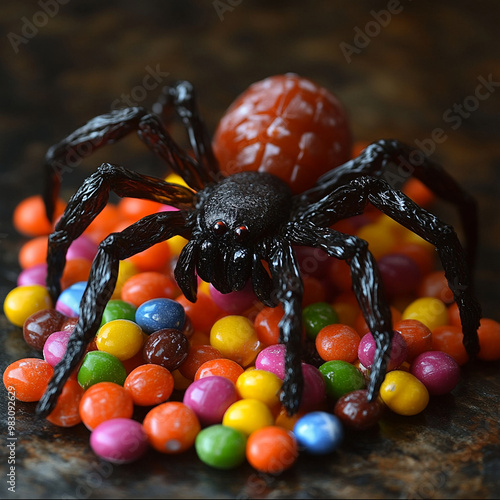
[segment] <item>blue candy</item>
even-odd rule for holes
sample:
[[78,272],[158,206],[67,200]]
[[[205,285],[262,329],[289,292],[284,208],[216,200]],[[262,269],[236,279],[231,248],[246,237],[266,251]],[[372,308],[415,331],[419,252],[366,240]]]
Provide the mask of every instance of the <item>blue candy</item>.
[[175,329],[182,330],[185,322],[185,312],[183,306],[174,300],[166,298],[157,298],[145,302],[138,307],[135,314],[135,322],[141,327],[143,331],[149,334],[162,329]]
[[327,454],[334,451],[340,444],[343,439],[343,428],[341,422],[336,416],[326,412],[320,411],[316,411],[307,414],[300,418],[296,423],[293,430],[295,436],[300,447],[311,454],[320,455]]
[[60,312],[70,317],[78,317],[80,313],[80,303],[85,289],[87,285],[87,281],[75,283],[63,291],[60,295],[57,301],[55,309]]

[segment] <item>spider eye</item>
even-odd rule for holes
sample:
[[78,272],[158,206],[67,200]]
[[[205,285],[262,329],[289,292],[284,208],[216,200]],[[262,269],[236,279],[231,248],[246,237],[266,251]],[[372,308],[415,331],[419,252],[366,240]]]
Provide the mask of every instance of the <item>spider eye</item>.
[[219,220],[219,221],[216,222],[213,227],[213,232],[217,235],[223,235],[227,230],[227,226],[224,222]]
[[240,242],[244,241],[247,237],[249,232],[248,228],[244,225],[240,225],[242,226],[239,226],[235,229],[236,239]]

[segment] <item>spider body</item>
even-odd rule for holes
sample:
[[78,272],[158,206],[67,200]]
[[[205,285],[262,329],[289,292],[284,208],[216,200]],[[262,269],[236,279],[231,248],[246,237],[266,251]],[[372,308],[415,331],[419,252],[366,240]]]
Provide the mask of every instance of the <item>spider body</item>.
[[[174,184],[115,165],[103,164],[84,183],[72,197],[49,239],[47,286],[55,302],[60,292],[60,282],[69,246],[86,228],[105,206],[111,191],[122,197],[144,198],[173,206],[179,210],[152,214],[119,232],[111,234],[100,243],[80,306],[80,314],[63,359],[55,368],[54,375],[36,410],[46,416],[53,408],[66,380],[82,359],[86,347],[98,331],[104,309],[116,285],[119,262],[175,235],[180,235],[188,239],[176,263],[175,276],[180,288],[189,300],[196,301],[198,276],[223,293],[241,290],[250,280],[257,299],[269,306],[282,305],[284,312],[280,325],[280,341],[286,345],[285,370],[281,399],[289,413],[295,413],[300,407],[303,388],[302,369],[302,311],[303,283],[294,247],[314,247],[349,263],[354,292],[377,346],[368,389],[369,399],[374,399],[384,378],[393,333],[390,310],[376,262],[364,240],[332,229],[334,222],[362,213],[368,202],[435,246],[460,312],[467,351],[472,357],[479,349],[477,330],[481,313],[473,293],[469,272],[473,262],[477,226],[475,201],[438,165],[429,159],[411,163],[418,151],[395,140],[381,140],[370,145],[357,157],[329,168],[313,185],[300,191],[271,172],[273,163],[265,152],[276,148],[260,147],[264,164],[243,173],[236,167],[227,176],[221,172],[205,127],[197,110],[193,88],[187,81],[166,88],[151,114],[141,107],[119,110],[95,118],[49,150],[46,159],[46,207],[50,219],[65,160],[84,146],[90,152],[135,131],[147,146],[176,173],[183,177],[189,187]],[[416,204],[385,180],[389,168],[402,162],[413,164],[412,173],[437,194],[457,206],[464,230],[468,252],[464,251],[453,228]],[[271,78],[262,87],[270,92],[273,109],[284,115],[267,130],[273,141],[288,137],[286,114],[296,128],[296,109],[304,109],[308,118],[300,134],[314,151],[313,135],[318,134],[316,117],[330,129],[339,122],[338,115],[325,119],[321,112],[324,106],[301,106],[293,96],[278,94]],[[184,152],[168,134],[165,123],[174,110],[181,118],[188,132],[194,158]],[[315,86],[293,74],[277,77],[279,89],[290,89],[305,88],[310,92]],[[246,137],[255,147],[255,119]],[[250,154],[247,150],[231,167],[246,163]],[[304,157],[302,147],[291,154],[295,159]],[[349,144],[349,136],[339,131],[343,143]],[[284,162],[296,172],[293,159]],[[236,125],[239,135],[247,130]],[[259,105],[267,120],[270,114]],[[262,141],[267,141],[265,132],[261,130]],[[280,150],[277,161],[284,161]],[[251,92],[248,102],[255,104]]]

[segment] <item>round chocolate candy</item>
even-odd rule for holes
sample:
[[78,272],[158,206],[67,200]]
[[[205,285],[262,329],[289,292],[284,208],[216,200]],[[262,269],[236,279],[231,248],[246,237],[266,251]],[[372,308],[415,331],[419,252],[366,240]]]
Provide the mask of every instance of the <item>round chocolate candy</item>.
[[174,329],[163,329],[155,332],[150,335],[143,348],[143,357],[146,362],[160,365],[172,371],[178,368],[187,357],[189,348],[189,342],[186,336],[180,330]]
[[342,422],[345,426],[357,430],[365,430],[375,425],[380,418],[384,410],[383,404],[377,399],[369,403],[367,398],[368,392],[365,388],[351,392],[339,398],[334,407],[334,413]]
[[44,309],[34,313],[28,317],[23,326],[23,335],[26,342],[29,345],[33,348],[41,352],[48,337],[54,332],[62,330],[61,326],[67,318],[65,315],[54,309]]

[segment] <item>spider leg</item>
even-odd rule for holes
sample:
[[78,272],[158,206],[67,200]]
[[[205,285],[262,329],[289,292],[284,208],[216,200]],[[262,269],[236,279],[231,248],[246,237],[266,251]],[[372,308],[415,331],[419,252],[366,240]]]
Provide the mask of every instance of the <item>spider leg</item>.
[[391,313],[385,294],[383,285],[375,259],[369,250],[367,242],[355,236],[348,235],[329,228],[320,227],[304,221],[304,224],[294,225],[290,228],[290,237],[294,243],[322,249],[329,255],[347,261],[350,267],[354,292],[366,321],[375,340],[377,346],[368,389],[369,399],[376,397],[384,377],[393,335]]
[[110,191],[114,192],[121,197],[132,197],[153,200],[183,209],[192,208],[194,193],[185,187],[168,183],[156,178],[143,175],[119,166],[108,164],[102,164],[82,185],[69,201],[66,210],[56,226],[55,230],[49,237],[47,260],[48,269],[47,276],[47,287],[54,302],[60,294],[60,279],[65,266],[67,250],[72,242],[79,237],[101,211],[108,201]]
[[453,228],[426,210],[422,208],[401,192],[392,188],[384,180],[371,177],[361,177],[337,188],[334,192],[306,208],[299,208],[297,218],[303,223],[310,222],[320,226],[327,227],[340,219],[361,213],[369,201],[381,211],[435,246],[441,261],[450,288],[459,308],[464,337],[464,344],[470,356],[474,356],[479,350],[477,331],[481,314],[481,308],[473,293],[465,253]]
[[80,314],[77,323],[68,343],[66,352],[62,360],[56,365],[53,376],[46,391],[38,405],[37,412],[40,416],[46,416],[52,411],[55,405],[64,385],[71,373],[77,366],[85,354],[85,348],[94,337],[99,329],[105,307],[112,295],[117,281],[119,261],[143,251],[157,243],[168,239],[175,235],[184,233],[186,224],[185,213],[179,212],[161,212],[147,216],[120,232],[109,235],[100,245],[92,266],[87,286],[84,292],[80,305]]
[[270,244],[268,256],[271,274],[277,286],[274,292],[277,301],[283,305],[284,315],[279,324],[280,332],[280,343],[286,344],[285,367],[285,375],[282,387],[281,400],[288,413],[292,415],[298,411],[301,401],[304,385],[301,367],[301,357],[302,309],[303,285],[297,260],[291,245],[284,240],[276,239]]
[[356,158],[328,172],[318,179],[317,183],[313,188],[302,195],[304,199],[310,202],[318,200],[338,186],[358,177],[367,175],[383,179],[394,189],[399,189],[412,176],[416,177],[440,198],[456,206],[464,232],[466,253],[469,269],[473,270],[476,253],[478,237],[477,205],[476,200],[465,191],[441,166],[426,156],[419,150],[395,140],[380,140],[371,144]]
[[210,138],[205,124],[202,118],[197,105],[195,91],[193,85],[187,81],[179,81],[175,85],[163,87],[162,92],[157,102],[153,106],[153,110],[157,115],[168,118],[173,107],[181,119],[188,133],[190,143],[198,163],[205,166],[211,179],[215,182],[220,175],[218,163],[214,155]]
[[84,158],[90,155],[96,150],[102,146],[116,142],[137,129],[140,119],[147,113],[143,107],[131,107],[118,110],[114,110],[109,113],[97,116],[50,148],[46,154],[44,168],[44,189],[43,194],[48,219],[52,221],[56,202],[59,193],[62,176],[65,172],[69,172]]

